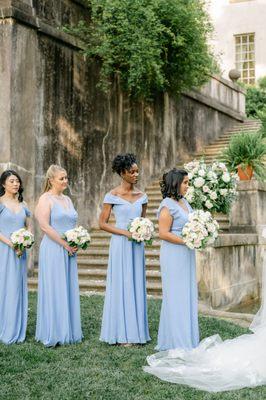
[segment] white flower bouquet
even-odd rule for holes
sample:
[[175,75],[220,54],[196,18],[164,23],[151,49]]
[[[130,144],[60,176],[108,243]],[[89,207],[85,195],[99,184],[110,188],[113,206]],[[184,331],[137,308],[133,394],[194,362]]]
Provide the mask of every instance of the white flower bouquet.
[[74,247],[85,250],[89,245],[91,238],[89,233],[84,227],[80,226],[79,226],[75,228],[67,231],[63,234],[63,239],[67,241],[69,245],[69,246]]
[[185,197],[194,209],[198,209],[207,210],[211,212],[220,212],[225,214],[229,212],[232,203],[236,196],[236,188],[238,177],[236,173],[230,173],[224,163],[220,162],[215,162],[211,165],[207,166],[203,159],[199,161],[193,161],[184,165],[185,170],[188,172],[188,176],[190,180],[190,187],[189,187]]
[[189,220],[184,226],[182,232],[182,237],[186,245],[191,249],[203,249],[214,242],[218,235],[219,224],[217,222],[211,215],[208,211],[197,210],[189,214]]
[[25,228],[18,229],[20,230],[15,231],[11,234],[10,239],[13,245],[14,249],[19,257],[21,257],[25,250],[31,248],[34,243],[34,235],[29,231]]
[[148,218],[138,217],[134,219],[131,222],[128,227],[128,231],[132,233],[132,238],[129,240],[139,243],[143,242],[148,245],[151,245],[154,237],[154,224]]

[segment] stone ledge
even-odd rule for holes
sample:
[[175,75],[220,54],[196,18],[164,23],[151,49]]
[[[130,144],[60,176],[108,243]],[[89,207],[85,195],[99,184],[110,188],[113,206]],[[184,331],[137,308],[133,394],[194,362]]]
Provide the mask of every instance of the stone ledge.
[[227,233],[225,234],[220,234],[215,243],[213,246],[214,248],[225,247],[241,246],[246,245],[256,245],[259,243],[259,239],[257,234],[249,233]]
[[76,50],[82,50],[84,47],[81,41],[62,31],[57,28],[55,28],[45,22],[32,14],[31,15],[26,13],[20,9],[12,6],[7,8],[0,8],[0,19],[5,20],[13,19],[15,24],[16,21],[29,26],[34,29],[43,34],[54,38],[54,39],[62,42],[73,47],[78,49]]
[[240,191],[265,191],[266,193],[266,182],[257,181],[256,179],[251,179],[253,180],[245,181],[239,181],[237,185],[237,190]]

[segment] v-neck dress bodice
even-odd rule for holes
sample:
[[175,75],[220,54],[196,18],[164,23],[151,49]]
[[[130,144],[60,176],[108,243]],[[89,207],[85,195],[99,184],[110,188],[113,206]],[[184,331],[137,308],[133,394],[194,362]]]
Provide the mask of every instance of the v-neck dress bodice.
[[[38,300],[37,313],[36,340],[41,342],[46,346],[54,346],[58,344],[68,344],[82,341],[82,335],[80,313],[79,287],[76,255],[70,256],[65,248],[53,240],[48,235],[44,235],[40,245],[39,256]],[[65,207],[50,196],[52,203],[50,214],[50,226],[61,236],[66,231],[76,227],[78,215],[71,201],[69,201],[69,207]]]
[[[195,251],[182,244],[175,244],[165,240],[162,240],[160,251],[160,264],[162,279],[163,298],[161,311],[157,345],[156,350],[167,350],[175,348],[190,349],[196,347],[199,342],[198,319],[197,283],[196,274]],[[189,212],[193,211],[188,202],[184,198],[184,203],[187,207],[188,213],[174,200],[170,198],[165,198],[162,201],[158,210],[158,218],[162,209],[167,208],[172,218],[172,224],[170,232],[181,238],[183,226],[188,222]]]
[[[24,341],[26,336],[28,306],[27,283],[27,257],[25,251],[20,259],[16,254],[14,250],[4,243],[0,241],[0,330],[0,341],[6,344],[10,344]],[[8,239],[13,232],[25,227],[26,218],[30,216],[30,211],[21,203],[19,212],[14,212],[3,204],[0,204],[0,233]]]
[[[101,331],[100,340],[110,344],[121,343],[145,343],[150,340],[147,315],[145,265],[144,244],[138,244],[128,240],[127,236],[113,234],[110,242],[106,289]],[[112,209],[115,216],[116,222],[115,226],[126,230],[130,222],[135,218],[141,216],[143,204],[146,204],[148,200],[145,194],[132,203],[118,196],[108,193],[104,199],[104,203],[112,205]]]

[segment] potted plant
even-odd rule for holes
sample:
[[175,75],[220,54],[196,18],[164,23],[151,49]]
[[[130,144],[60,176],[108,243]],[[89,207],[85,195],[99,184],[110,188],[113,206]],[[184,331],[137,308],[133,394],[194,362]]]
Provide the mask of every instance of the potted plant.
[[254,174],[258,180],[265,180],[266,176],[265,160],[266,154],[266,144],[265,137],[261,132],[253,133],[247,132],[243,132],[232,136],[227,149],[223,152],[222,156],[223,160],[227,165],[230,171],[237,171],[240,179],[243,180],[250,180]]

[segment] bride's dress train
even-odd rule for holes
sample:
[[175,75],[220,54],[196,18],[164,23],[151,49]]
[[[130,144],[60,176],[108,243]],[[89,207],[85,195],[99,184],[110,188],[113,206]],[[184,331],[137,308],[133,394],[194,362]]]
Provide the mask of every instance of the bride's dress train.
[[253,387],[266,384],[266,306],[265,302],[266,292],[266,261],[264,256],[263,275],[262,304],[250,327],[253,333],[240,336],[234,339],[223,341],[218,334],[202,340],[199,346],[192,350],[175,349],[157,353],[146,358],[149,366],[144,367],[144,371],[154,375],[163,380],[170,382],[181,384],[185,384],[198,389],[215,392],[238,389],[246,387]]

